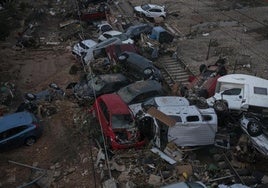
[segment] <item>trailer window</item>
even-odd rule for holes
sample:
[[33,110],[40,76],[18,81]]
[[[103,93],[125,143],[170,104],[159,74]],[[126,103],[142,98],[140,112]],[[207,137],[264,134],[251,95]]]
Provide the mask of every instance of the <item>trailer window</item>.
[[267,95],[267,88],[255,87],[254,88],[254,94]]

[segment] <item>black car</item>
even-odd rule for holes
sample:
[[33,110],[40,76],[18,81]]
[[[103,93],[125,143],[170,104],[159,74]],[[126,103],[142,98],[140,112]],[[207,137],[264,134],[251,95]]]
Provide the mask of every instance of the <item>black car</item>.
[[123,73],[124,73],[130,78],[134,81],[141,80],[148,80],[146,79],[156,80],[160,82],[164,81],[163,80],[162,74],[158,68],[154,66],[152,61],[136,53],[132,52],[123,52],[119,57],[119,64],[122,69]]
[[140,23],[142,24],[135,25],[128,27],[125,33],[126,33],[128,37],[134,40],[136,40],[140,39],[140,36],[142,33],[147,34],[151,34],[153,27],[146,23]]
[[68,85],[66,89],[72,89],[73,91],[74,96],[80,101],[85,100],[94,100],[94,98],[99,96],[103,94],[111,93],[116,91],[122,87],[126,86],[126,85],[130,84],[130,80],[122,74],[121,73],[117,73],[115,74],[104,74],[93,76],[90,74],[87,75],[86,78],[82,79],[79,83],[72,83]]
[[147,80],[143,81],[137,81],[124,87],[123,87],[116,92],[122,99],[123,101],[129,105],[132,104],[144,102],[146,100],[153,97],[159,96],[163,96],[167,94],[167,93],[159,82],[154,80]]

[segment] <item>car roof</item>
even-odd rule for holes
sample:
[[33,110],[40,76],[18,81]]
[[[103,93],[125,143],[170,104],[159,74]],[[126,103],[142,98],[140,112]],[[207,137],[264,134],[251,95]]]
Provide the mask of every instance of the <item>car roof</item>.
[[106,82],[110,83],[113,82],[118,82],[128,80],[128,78],[122,74],[120,73],[116,73],[114,74],[108,74],[96,75],[98,76],[103,80]]
[[115,94],[105,94],[100,96],[100,98],[104,101],[107,106],[108,110],[109,108],[110,113],[115,114],[129,114],[130,112],[130,111],[127,104],[123,101],[119,95]]
[[135,66],[137,66],[141,68],[141,69],[138,70],[142,71],[147,68],[150,67],[154,67],[154,64],[153,66],[152,61],[134,52],[125,52],[121,55],[126,54],[127,54],[127,62],[130,63],[135,64]]
[[172,106],[161,106],[157,108],[159,110],[167,115],[179,116],[179,115],[183,116],[187,116],[206,115],[211,114],[215,115],[215,110],[213,108],[199,109],[197,106],[193,105],[187,106],[183,106],[177,105],[179,106],[170,105]]
[[33,115],[31,113],[27,112],[19,112],[11,114],[10,114],[0,117],[0,132],[2,132],[11,128],[13,128],[21,125],[25,125],[29,124],[33,122]]
[[106,39],[103,41],[99,43],[95,46],[95,50],[101,49],[113,44],[121,44],[122,42],[119,38],[115,37],[111,37],[111,38]]
[[258,77],[250,75],[242,74],[228,74],[224,76],[220,76],[222,77],[218,78],[218,82],[222,82],[236,84],[247,84],[257,86],[267,86],[268,80]]
[[190,104],[188,100],[184,97],[174,96],[164,96],[162,97],[155,97],[152,99],[154,102],[158,107],[165,106],[189,106]]
[[127,32],[128,30],[132,30],[136,28],[144,27],[148,26],[149,27],[153,27],[146,23],[141,23],[139,24],[130,26],[127,28]]
[[98,43],[93,40],[89,39],[88,39],[86,40],[81,41],[82,43],[89,47],[92,47],[96,45]]
[[163,9],[166,7],[154,4],[146,4],[148,5],[152,8],[156,8]]
[[130,90],[132,93],[136,93],[137,95],[144,92],[155,91],[155,90],[159,91],[163,90],[162,86],[158,81],[154,80],[144,80],[140,81],[137,81],[122,88],[121,89],[125,88],[126,89]]
[[114,52],[117,53],[121,53],[126,51],[131,52],[137,52],[137,47],[133,44],[127,44],[121,43],[123,44],[113,44],[107,47],[106,47],[105,51],[106,49],[106,53],[110,53]]
[[102,34],[109,34],[113,36],[116,35],[122,34],[122,32],[115,30],[109,30],[111,31],[107,31]]

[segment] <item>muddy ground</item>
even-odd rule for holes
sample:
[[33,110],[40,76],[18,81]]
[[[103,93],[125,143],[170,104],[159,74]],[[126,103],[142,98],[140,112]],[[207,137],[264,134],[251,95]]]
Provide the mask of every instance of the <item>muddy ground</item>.
[[[5,27],[0,28],[4,31],[9,30],[6,35],[2,32],[0,47],[0,82],[13,82],[16,87],[16,96],[11,106],[4,113],[12,113],[22,100],[24,92],[37,92],[47,88],[48,84],[53,82],[64,88],[71,82],[79,80],[81,71],[76,74],[70,74],[70,68],[77,63],[70,51],[72,45],[80,39],[81,35],[88,38],[95,37],[94,26],[82,23],[85,28],[81,33],[81,25],[75,24],[70,27],[60,28],[59,24],[67,20],[73,19],[75,1],[44,1],[40,2],[22,1],[8,9],[0,10],[1,21]],[[193,1],[164,1],[153,0],[145,2],[160,3],[165,3],[170,15],[165,21],[180,33],[176,39],[180,57],[189,65],[194,72],[198,72],[199,65],[203,63],[208,64],[214,62],[220,55],[228,58],[228,65],[231,72],[252,74],[268,79],[268,58],[267,54],[268,42],[267,38],[268,18],[268,7],[265,1]],[[77,120],[85,110],[66,98],[62,100],[57,100],[54,104],[57,108],[57,113],[49,117],[41,118],[45,128],[44,134],[33,147],[23,147],[0,154],[0,187],[16,187],[32,180],[33,173],[30,168],[19,166],[7,161],[14,161],[50,170],[54,177],[45,183],[51,187],[97,187],[99,183],[98,173],[93,167],[96,150],[91,150],[92,146],[91,139],[82,123]],[[19,34],[32,21],[36,21],[38,25],[38,47],[22,48],[15,45]],[[134,6],[146,1],[131,0]],[[214,42],[208,54],[209,40]],[[9,24],[3,21],[7,20]]]

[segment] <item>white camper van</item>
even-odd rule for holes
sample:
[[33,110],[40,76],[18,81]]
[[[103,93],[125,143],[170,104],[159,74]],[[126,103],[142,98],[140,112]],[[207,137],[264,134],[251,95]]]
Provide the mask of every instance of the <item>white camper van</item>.
[[253,111],[257,113],[261,113],[263,109],[268,108],[268,80],[264,79],[254,76],[242,74],[230,74],[221,77],[217,80],[217,84],[214,96],[207,99],[209,106],[213,106],[217,111],[222,111],[227,109],[231,110],[240,111]]

